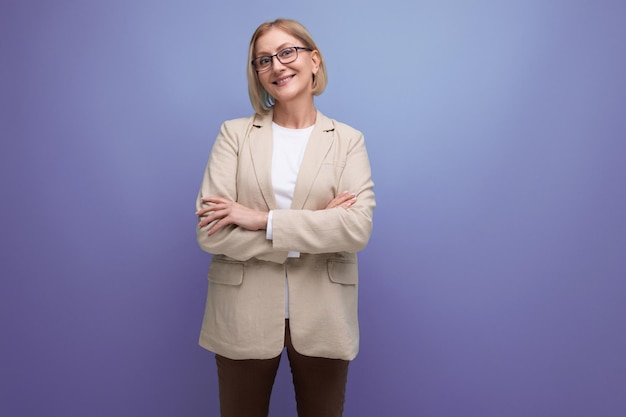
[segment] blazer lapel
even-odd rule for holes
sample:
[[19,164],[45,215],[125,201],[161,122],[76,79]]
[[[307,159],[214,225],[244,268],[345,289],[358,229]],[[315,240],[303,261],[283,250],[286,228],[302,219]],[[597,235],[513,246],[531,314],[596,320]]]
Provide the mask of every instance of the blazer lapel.
[[252,163],[256,178],[264,199],[270,210],[277,209],[277,205],[273,189],[271,176],[272,154],[272,145],[273,141],[272,136],[272,111],[267,115],[256,115],[253,120],[250,133],[249,144]]
[[302,163],[298,174],[293,198],[291,206],[292,209],[302,209],[304,205],[325,158],[331,147],[334,137],[334,125],[331,120],[318,111],[315,126],[307,145]]

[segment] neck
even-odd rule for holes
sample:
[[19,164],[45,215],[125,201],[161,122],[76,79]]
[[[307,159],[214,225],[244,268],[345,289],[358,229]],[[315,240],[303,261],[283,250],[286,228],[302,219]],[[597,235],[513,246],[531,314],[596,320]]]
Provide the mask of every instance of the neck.
[[277,124],[286,128],[299,129],[310,127],[315,124],[317,113],[313,101],[312,99],[309,103],[303,103],[302,105],[298,105],[291,103],[288,105],[284,105],[279,102],[276,102],[273,110],[273,121]]

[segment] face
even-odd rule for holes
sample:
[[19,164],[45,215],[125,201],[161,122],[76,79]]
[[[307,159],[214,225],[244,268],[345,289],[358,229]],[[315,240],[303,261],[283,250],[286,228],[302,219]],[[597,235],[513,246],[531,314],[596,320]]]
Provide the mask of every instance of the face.
[[[315,51],[299,50],[297,59],[287,64],[280,63],[276,57],[272,57],[272,66],[267,70],[257,74],[260,83],[271,96],[279,103],[285,103],[299,99],[312,99],[312,76],[319,70],[319,54]],[[254,57],[269,55],[273,55],[287,47],[297,46],[304,47],[301,41],[278,28],[273,28],[257,39],[254,50]]]

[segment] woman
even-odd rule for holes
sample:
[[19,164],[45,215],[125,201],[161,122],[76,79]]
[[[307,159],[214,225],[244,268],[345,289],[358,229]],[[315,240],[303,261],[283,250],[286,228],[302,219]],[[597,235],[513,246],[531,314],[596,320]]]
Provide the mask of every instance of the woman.
[[286,348],[292,372],[299,417],[342,416],[348,364],[357,355],[359,339],[357,315],[357,251],[364,248],[370,236],[375,202],[368,158],[362,134],[348,126],[326,117],[316,110],[313,97],[322,93],[326,85],[326,71],[322,55],[307,30],[295,20],[278,19],[261,25],[255,32],[250,43],[247,75],[250,97],[255,114],[251,117],[227,121],[222,126],[211,153],[197,200],[197,237],[200,247],[213,255],[208,274],[209,284],[206,309],[200,339],[201,346],[216,353],[219,384],[221,416],[226,417],[267,416],[271,391],[282,351]]

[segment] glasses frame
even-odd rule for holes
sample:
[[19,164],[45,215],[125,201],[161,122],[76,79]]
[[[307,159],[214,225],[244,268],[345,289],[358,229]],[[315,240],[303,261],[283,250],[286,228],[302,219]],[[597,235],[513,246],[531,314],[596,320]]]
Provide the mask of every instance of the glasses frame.
[[[306,47],[293,46],[291,47],[283,48],[275,54],[271,55],[265,55],[259,56],[255,58],[251,61],[251,65],[252,65],[256,73],[264,72],[270,69],[273,65],[274,59],[273,61],[274,56],[281,64],[286,64],[294,62],[298,59],[298,50],[309,51],[313,51],[313,49]],[[279,54],[292,48],[295,52],[295,59],[285,62],[284,62],[279,58]],[[270,63],[265,69],[258,70],[255,62],[264,58],[270,58]]]

